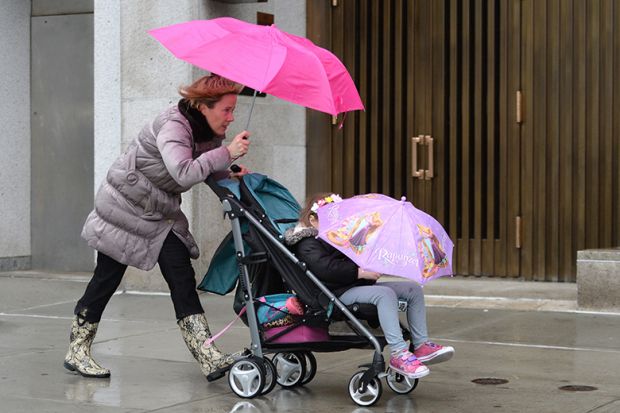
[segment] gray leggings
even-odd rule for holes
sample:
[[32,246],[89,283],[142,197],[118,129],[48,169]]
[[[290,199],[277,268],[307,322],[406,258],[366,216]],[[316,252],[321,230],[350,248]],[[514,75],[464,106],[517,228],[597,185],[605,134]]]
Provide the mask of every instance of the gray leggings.
[[392,354],[409,348],[404,340],[400,326],[398,311],[398,303],[399,299],[406,301],[408,305],[407,310],[407,316],[408,326],[412,336],[412,344],[416,347],[428,340],[424,296],[422,288],[417,283],[404,281],[405,282],[384,282],[369,286],[354,287],[348,290],[339,297],[343,304],[348,305],[355,303],[367,303],[375,305],[378,311],[379,321]]

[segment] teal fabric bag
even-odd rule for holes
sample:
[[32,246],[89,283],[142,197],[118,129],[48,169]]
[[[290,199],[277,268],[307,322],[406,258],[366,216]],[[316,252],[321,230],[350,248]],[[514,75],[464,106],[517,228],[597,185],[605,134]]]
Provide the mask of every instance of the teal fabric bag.
[[[220,295],[225,295],[232,291],[236,285],[238,277],[238,267],[232,232],[229,232],[216,251],[205,275],[202,281],[197,288],[201,290],[214,293]],[[244,244],[246,256],[250,252],[248,247]]]

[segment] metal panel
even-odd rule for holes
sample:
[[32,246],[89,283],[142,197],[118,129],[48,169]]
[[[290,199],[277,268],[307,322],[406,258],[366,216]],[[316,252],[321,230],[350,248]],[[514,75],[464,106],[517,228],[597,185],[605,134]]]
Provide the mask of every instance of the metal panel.
[[367,109],[370,115],[369,156],[370,160],[369,165],[369,186],[365,192],[380,192],[380,177],[379,136],[382,132],[380,123],[381,121],[381,80],[379,71],[382,63],[381,46],[380,38],[382,33],[380,29],[382,6],[381,2],[372,2],[369,8],[370,22],[370,62],[367,68],[369,72],[370,91],[367,103]]
[[558,252],[559,248],[559,211],[556,207],[559,203],[559,183],[560,161],[559,114],[559,93],[560,89],[559,80],[559,73],[560,69],[559,58],[560,19],[559,0],[549,0],[548,3],[546,24],[549,29],[547,35],[548,51],[547,80],[547,103],[548,107],[547,114],[547,157],[543,163],[546,169],[545,174],[547,185],[546,202],[548,213],[544,219],[546,231],[544,243],[545,247],[545,264],[542,268],[544,279],[548,281],[558,281],[559,256]]
[[406,17],[404,10],[406,0],[396,0],[394,6],[394,75],[394,108],[393,131],[394,141],[392,149],[393,163],[393,194],[398,197],[407,194],[406,185],[407,181],[406,170],[407,149],[406,144],[407,138],[405,121],[407,115],[405,100],[405,78],[406,58],[407,54],[406,47],[405,29]]
[[32,0],[32,16],[43,16],[60,15],[92,13],[94,12],[94,0]]
[[[460,172],[457,167],[458,158],[459,156],[458,149],[459,145],[458,118],[460,114],[460,106],[457,98],[458,94],[459,78],[459,74],[457,70],[449,70],[447,94],[452,97],[449,101],[448,107],[447,122],[449,126],[448,132],[445,136],[447,142],[446,149],[447,153],[445,166],[444,170],[448,181],[447,198],[446,207],[448,211],[448,218],[446,224],[446,229],[453,239],[457,229],[457,224],[460,214],[457,208],[458,189],[457,182]],[[447,11],[448,19],[447,23],[449,32],[448,37],[448,59],[446,63],[448,67],[458,67],[460,54],[460,50],[458,44],[460,37],[458,21],[459,21],[459,10],[460,0],[451,0]],[[458,248],[454,248],[453,259],[456,263],[460,256]]]
[[499,198],[498,189],[496,185],[499,175],[496,167],[498,166],[495,149],[498,148],[498,118],[499,98],[496,94],[498,90],[498,79],[497,75],[499,62],[496,53],[496,47],[499,41],[498,36],[493,34],[498,24],[496,13],[498,6],[493,1],[485,4],[486,9],[483,15],[487,22],[483,25],[486,29],[481,41],[486,43],[483,61],[484,67],[485,93],[484,98],[487,104],[480,110],[484,111],[484,121],[483,149],[486,161],[482,175],[482,192],[486,194],[482,202],[481,223],[484,227],[482,231],[483,236],[481,249],[482,257],[481,270],[482,274],[497,274],[494,264],[495,249],[497,234],[495,223],[500,210],[496,202]]
[[471,3],[472,9],[471,16],[473,20],[472,25],[474,33],[472,37],[473,70],[473,83],[472,87],[473,105],[471,112],[471,117],[473,133],[472,139],[473,149],[472,157],[473,161],[472,180],[472,189],[469,195],[473,200],[471,219],[470,224],[473,228],[473,236],[470,243],[471,253],[470,272],[476,275],[481,275],[482,235],[483,220],[482,209],[483,200],[488,195],[482,185],[483,170],[487,164],[487,160],[483,158],[483,121],[486,117],[485,102],[482,95],[488,79],[483,79],[483,64],[485,60],[482,54],[487,50],[483,45],[483,36],[486,32],[482,0],[475,0]]
[[586,68],[584,63],[586,59],[586,27],[585,8],[586,4],[584,1],[576,0],[573,5],[574,49],[574,59],[572,63],[575,72],[573,81],[574,97],[573,135],[574,167],[572,174],[575,186],[573,191],[574,219],[575,231],[574,238],[575,242],[574,246],[577,251],[585,248],[586,200],[585,192],[586,184],[586,158],[578,154],[585,154],[586,143],[587,139],[586,132],[586,104],[585,100],[586,90]]
[[32,267],[63,271],[92,271],[93,253],[80,238],[81,229],[87,215],[92,208],[93,164],[93,14],[40,17],[32,18],[32,192]]
[[612,88],[613,92],[613,104],[612,108],[614,116],[612,116],[612,134],[613,138],[612,151],[614,161],[612,165],[612,201],[612,222],[610,226],[612,229],[612,238],[611,245],[620,245],[620,146],[620,109],[620,80],[618,77],[620,73],[620,26],[620,7],[615,6],[612,13],[614,25],[612,29],[613,36],[612,43],[613,52],[614,57],[612,65],[612,72],[615,76]]
[[[613,108],[613,90],[610,86],[614,84],[613,73],[613,60],[618,58],[613,49],[613,5],[612,0],[601,0],[599,23],[599,37],[601,54],[600,93],[599,127],[600,139],[600,152],[599,167],[601,188],[600,197],[601,206],[600,211],[599,233],[598,245],[612,245],[612,223],[614,211],[613,206],[613,196],[612,192],[614,175],[612,175],[614,159],[613,154],[613,139],[612,130]],[[617,157],[614,162],[620,162]]]
[[[522,166],[521,139],[521,127],[516,118],[517,107],[515,95],[522,88],[520,72],[523,31],[521,24],[521,0],[511,0],[506,6],[505,46],[507,47],[506,66],[500,66],[501,73],[505,73],[505,94],[500,95],[500,101],[505,104],[506,110],[500,114],[500,122],[505,122],[504,133],[500,133],[500,150],[501,156],[499,169],[500,173],[504,172],[503,178],[500,185],[500,190],[506,195],[500,196],[500,240],[506,241],[501,245],[505,248],[502,257],[506,262],[506,275],[519,276],[521,272],[520,250],[515,247],[515,241],[520,235],[517,231],[515,223],[517,219],[522,213],[521,205],[520,174]],[[501,219],[504,212],[506,213],[505,220]],[[504,84],[500,78],[500,85]],[[505,3],[499,2],[500,6]]]
[[[427,134],[432,136],[432,158],[430,152],[431,148],[427,147],[427,157],[426,162],[433,162],[433,179],[426,179],[427,197],[430,203],[430,210],[438,221],[445,224],[447,220],[447,208],[446,203],[448,190],[447,183],[446,157],[447,149],[447,114],[448,99],[446,99],[448,86],[447,84],[449,69],[447,65],[447,56],[448,50],[446,46],[447,33],[446,20],[446,6],[444,2],[432,2],[430,10],[431,44],[430,52],[431,58],[431,76],[430,89],[427,93],[430,97],[430,127]],[[429,169],[428,163],[425,169]]]
[[368,177],[368,131],[369,115],[368,117],[369,85],[368,63],[369,55],[369,38],[372,28],[369,22],[369,13],[368,8],[361,5],[357,7],[358,33],[359,42],[357,48],[357,52],[358,58],[356,62],[357,67],[356,72],[356,78],[360,93],[360,97],[366,106],[366,110],[360,113],[355,114],[358,125],[358,133],[356,137],[356,144],[355,148],[357,163],[357,184],[355,187],[355,194],[363,193],[369,182]]
[[[356,159],[357,157],[356,138],[358,134],[356,114],[351,114],[352,116],[346,115],[346,128],[343,126],[341,141],[344,149],[342,154],[343,158],[342,164],[343,172],[343,188],[342,193],[351,194],[356,194]],[[356,2],[347,2],[343,4],[343,23],[344,33],[349,34],[355,33],[356,21]],[[353,71],[352,77],[356,77],[357,67],[356,61],[357,46],[348,44],[343,51],[343,62],[347,68]]]
[[585,150],[586,168],[586,183],[585,194],[587,203],[585,241],[587,249],[598,245],[600,218],[600,192],[601,188],[599,164],[600,154],[600,133],[599,112],[601,108],[600,103],[600,85],[601,59],[599,26],[600,18],[600,0],[586,1],[585,26],[586,58],[585,62],[586,68],[586,74],[585,79],[587,88],[585,94],[586,116],[586,146]]
[[568,1],[546,0],[542,1],[524,1],[522,16],[524,35],[521,70],[526,100],[525,122],[522,131],[522,147],[524,151],[524,162],[521,169],[522,208],[526,230],[521,258],[522,274],[527,279],[555,281],[574,281],[576,250],[588,248],[604,248],[617,245],[618,241],[614,228],[620,206],[617,195],[618,175],[618,133],[614,129],[618,111],[613,94],[618,90],[617,63],[615,57],[619,52],[614,16],[617,11],[610,0],[578,0]]
[[[334,190],[331,186],[332,164],[331,165],[332,153],[331,146],[332,136],[331,116],[318,111],[310,110],[307,113],[306,136],[307,141],[306,152],[307,163],[306,180],[306,186],[308,194]],[[307,2],[307,34],[317,45],[331,49],[331,6],[329,2],[321,1],[317,2]]]
[[381,142],[378,146],[380,156],[378,160],[380,165],[380,192],[391,194],[393,193],[393,180],[392,176],[393,160],[391,156],[394,140],[395,140],[392,116],[394,112],[394,104],[392,83],[394,74],[392,64],[394,45],[393,39],[394,35],[393,24],[393,1],[387,1],[382,3],[382,21],[381,25],[382,41],[380,48],[383,52],[381,58],[380,66],[382,71],[380,87],[382,91],[381,98],[381,129],[383,138],[380,140],[388,142]]
[[[534,105],[534,93],[533,78],[534,66],[533,55],[534,33],[534,16],[533,5],[537,1],[523,0],[521,11],[521,83],[520,87],[524,95],[523,103],[525,120],[521,128],[520,148],[521,152],[520,185],[521,192],[520,207],[520,215],[523,220],[521,236],[522,243],[525,247],[521,249],[520,265],[521,275],[527,280],[531,280],[533,275],[533,267],[532,248],[534,241],[534,230],[533,213],[534,209],[533,202],[534,173],[533,146],[532,139],[525,139],[534,135],[534,122],[526,119],[533,119],[537,109]],[[544,28],[544,24],[539,30]]]
[[456,164],[460,174],[456,181],[459,188],[459,194],[456,207],[460,215],[455,238],[456,248],[458,252],[456,263],[456,271],[460,274],[470,274],[470,239],[473,234],[470,230],[471,221],[470,202],[473,198],[470,183],[470,177],[473,172],[470,162],[471,150],[471,133],[470,129],[472,108],[471,101],[471,46],[471,34],[473,30],[471,26],[471,0],[466,0],[461,3],[461,32],[459,49],[461,53],[460,77],[459,81],[461,90],[459,102],[461,109],[460,123],[461,133],[458,139],[460,145],[456,148],[461,157]]

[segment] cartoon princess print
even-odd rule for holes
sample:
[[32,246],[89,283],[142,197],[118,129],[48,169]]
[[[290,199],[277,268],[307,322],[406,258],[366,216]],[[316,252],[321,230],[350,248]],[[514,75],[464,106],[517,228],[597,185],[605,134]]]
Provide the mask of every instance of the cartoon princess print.
[[441,244],[433,232],[430,227],[418,224],[418,230],[423,239],[418,242],[418,248],[424,260],[424,267],[422,272],[423,278],[431,278],[439,269],[447,266],[448,262],[445,251],[443,249]]
[[333,244],[341,246],[348,246],[358,255],[363,253],[364,249],[370,238],[377,229],[383,225],[383,223],[378,212],[352,217],[344,221],[342,225],[338,230],[327,231],[327,237]]

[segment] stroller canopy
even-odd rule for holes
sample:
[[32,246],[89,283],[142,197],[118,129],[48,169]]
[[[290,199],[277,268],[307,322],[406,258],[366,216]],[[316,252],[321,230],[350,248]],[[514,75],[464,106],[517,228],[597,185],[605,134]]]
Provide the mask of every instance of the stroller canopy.
[[[236,179],[227,179],[218,181],[218,185],[225,188],[244,204],[246,208],[256,216],[262,218],[268,218],[270,228],[274,235],[282,235],[287,228],[295,225],[298,218],[301,207],[292,195],[284,186],[265,175],[254,173],[242,176],[242,182]],[[234,289],[239,273],[232,234],[230,232],[224,239],[216,251],[202,282],[198,285],[198,289],[222,295],[226,294]],[[246,243],[245,248],[246,256],[250,251]],[[242,231],[247,231],[247,225],[242,225]]]

